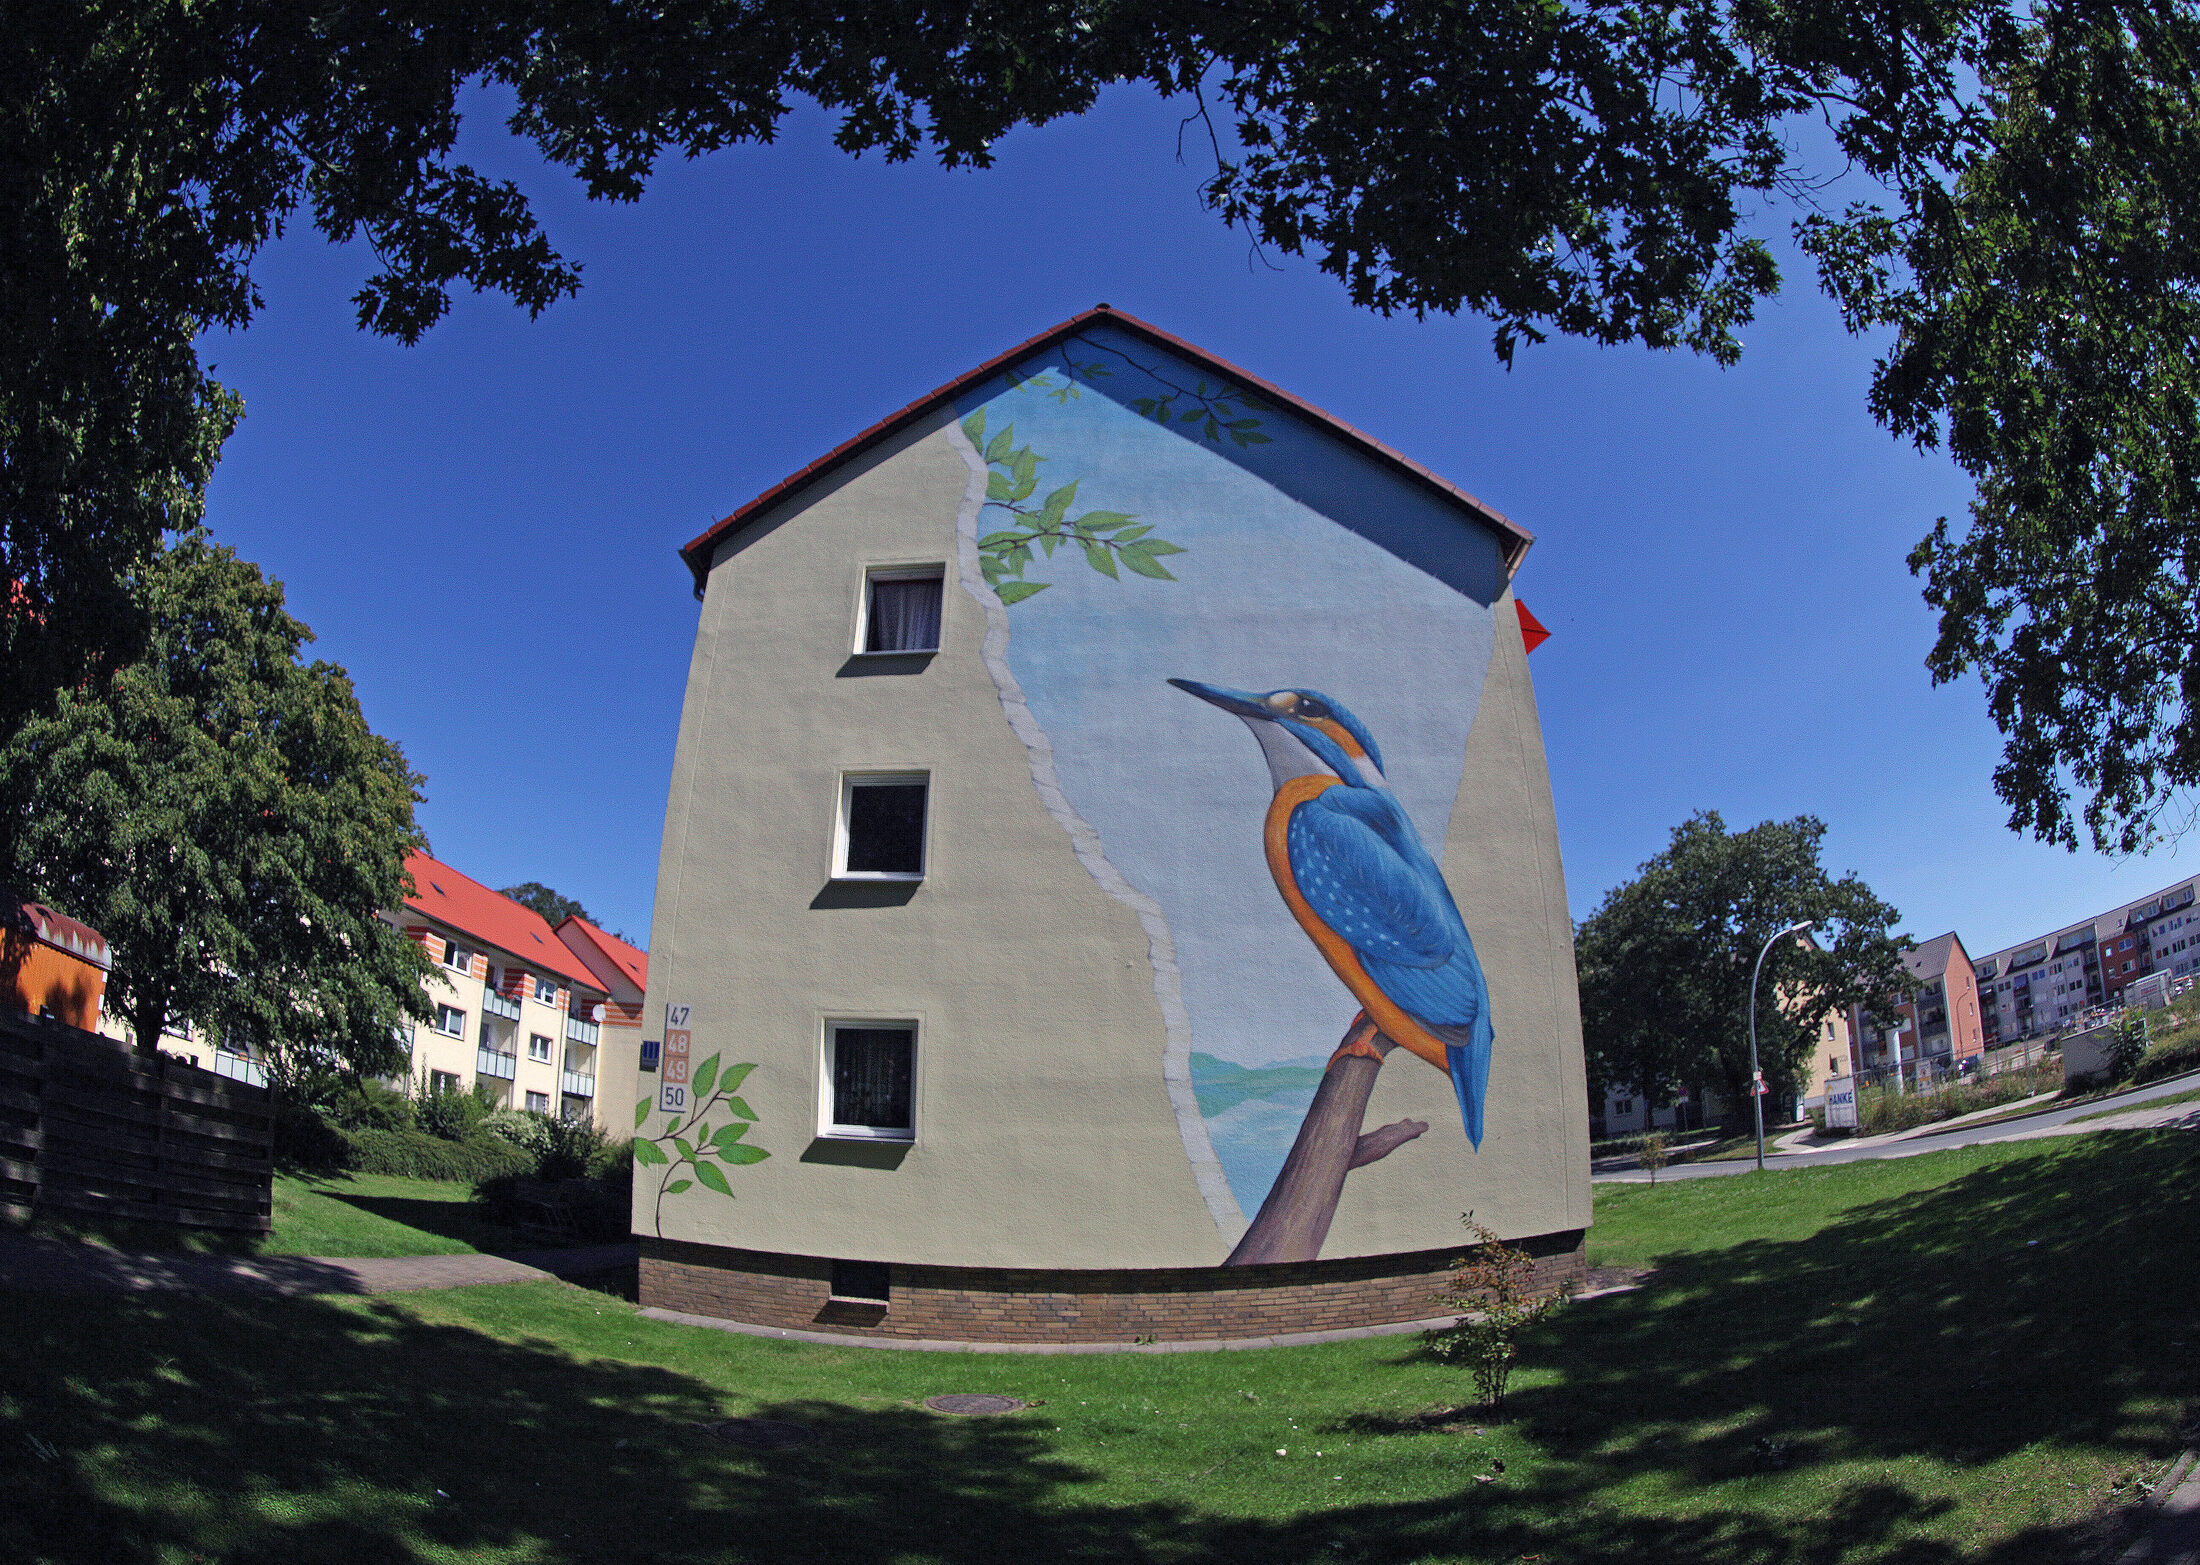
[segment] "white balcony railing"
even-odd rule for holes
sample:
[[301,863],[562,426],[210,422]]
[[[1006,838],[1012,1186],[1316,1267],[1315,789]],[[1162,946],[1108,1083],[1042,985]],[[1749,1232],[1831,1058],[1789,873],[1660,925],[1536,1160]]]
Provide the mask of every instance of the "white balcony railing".
[[516,1056],[483,1047],[477,1054],[477,1075],[506,1080],[512,1080],[516,1073]]
[[565,1035],[568,1040],[593,1046],[599,1042],[599,1027],[596,1023],[568,1015],[565,1026]]
[[247,1056],[218,1048],[213,1055],[212,1071],[219,1076],[240,1081],[253,1086],[266,1087],[268,1082],[264,1067]]
[[484,990],[483,1008],[486,1014],[492,1015],[515,1021],[519,1020],[521,1015],[520,1003],[517,999],[500,994],[493,990]]
[[593,1074],[568,1070],[561,1073],[562,1090],[565,1094],[583,1097],[593,1097],[595,1090],[595,1078]]

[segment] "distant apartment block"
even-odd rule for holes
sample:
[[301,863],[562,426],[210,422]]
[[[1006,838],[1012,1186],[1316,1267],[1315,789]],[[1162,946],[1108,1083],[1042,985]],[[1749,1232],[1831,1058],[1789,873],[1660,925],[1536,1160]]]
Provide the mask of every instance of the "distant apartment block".
[[[421,944],[438,969],[427,985],[434,1016],[409,1029],[413,1078],[431,1090],[484,1088],[495,1105],[614,1125],[633,1099],[634,1056],[638,1056],[641,981],[646,980],[646,956],[590,925],[573,931],[571,942],[531,910],[422,853],[407,859],[415,890],[397,917],[403,929]],[[619,1093],[610,1108],[598,1109],[612,1083]],[[612,1021],[615,992],[624,994],[617,1021]],[[639,969],[639,978],[622,961],[622,954]]]
[[2079,1025],[2088,1009],[2122,1004],[2129,986],[2158,973],[2169,983],[2200,970],[2200,907],[2195,907],[2195,880],[2188,881],[2058,931],[1986,955],[1974,964],[1989,1047],[2058,1033]]
[[1849,1018],[1855,1044],[1856,1074],[1873,1081],[1901,1080],[1913,1085],[1959,1071],[1987,1047],[1979,984],[1974,965],[1957,934],[1952,931],[1906,949],[1901,960],[1914,986],[1890,1012],[1854,1008]]

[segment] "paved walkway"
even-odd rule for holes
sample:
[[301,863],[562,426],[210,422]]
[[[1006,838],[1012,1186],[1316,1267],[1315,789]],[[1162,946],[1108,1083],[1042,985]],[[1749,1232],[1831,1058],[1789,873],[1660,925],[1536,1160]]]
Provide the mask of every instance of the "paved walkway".
[[[1952,1147],[2112,1129],[2172,1127],[2200,1129],[2200,1104],[2185,1102],[2162,1108],[2148,1107],[2153,1100],[2177,1096],[2200,1086],[2200,1075],[2188,1074],[2106,1098],[1999,1122],[1963,1125],[1946,1122],[1897,1135],[1831,1145],[1814,1151],[1767,1156],[1767,1170],[1815,1167],[1880,1158],[1915,1156]],[[1753,1156],[1715,1162],[1672,1165],[1659,1172],[1658,1181],[1731,1176],[1755,1170]],[[1609,1166],[1591,1176],[1597,1182],[1648,1182],[1649,1176],[1638,1169]]]
[[2147,1522],[2141,1535],[2120,1558],[2117,1565],[2196,1565],[2200,1560],[2200,1466],[2196,1466],[2193,1453],[2188,1452],[2169,1473],[2166,1484],[2170,1491]]
[[92,1244],[0,1233],[0,1293],[126,1293],[161,1290],[268,1296],[384,1293],[593,1275],[633,1262],[639,1252],[636,1244],[614,1244],[509,1255],[466,1254],[357,1259],[287,1256],[236,1256],[122,1251]]

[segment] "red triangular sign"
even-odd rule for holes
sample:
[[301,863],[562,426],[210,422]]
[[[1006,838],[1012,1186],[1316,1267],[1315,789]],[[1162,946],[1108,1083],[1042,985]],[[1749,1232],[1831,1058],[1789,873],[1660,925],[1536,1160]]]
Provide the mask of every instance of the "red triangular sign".
[[1516,599],[1516,606],[1525,652],[1531,653],[1552,634],[1532,613],[1522,601]]

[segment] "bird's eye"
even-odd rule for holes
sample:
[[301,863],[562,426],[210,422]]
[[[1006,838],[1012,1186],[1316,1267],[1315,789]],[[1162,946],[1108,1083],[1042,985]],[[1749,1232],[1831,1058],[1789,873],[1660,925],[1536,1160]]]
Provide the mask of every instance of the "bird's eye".
[[1296,715],[1309,719],[1327,718],[1330,714],[1324,703],[1311,698],[1301,697],[1296,704]]

